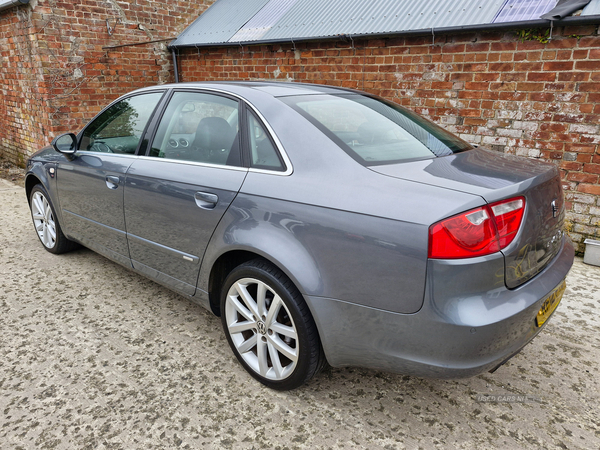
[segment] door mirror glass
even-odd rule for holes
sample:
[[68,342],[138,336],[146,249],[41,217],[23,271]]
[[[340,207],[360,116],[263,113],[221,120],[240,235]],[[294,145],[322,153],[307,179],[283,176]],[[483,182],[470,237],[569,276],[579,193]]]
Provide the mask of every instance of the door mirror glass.
[[54,139],[51,144],[54,149],[58,152],[65,154],[74,154],[76,150],[77,146],[77,137],[72,133],[67,133],[59,136]]

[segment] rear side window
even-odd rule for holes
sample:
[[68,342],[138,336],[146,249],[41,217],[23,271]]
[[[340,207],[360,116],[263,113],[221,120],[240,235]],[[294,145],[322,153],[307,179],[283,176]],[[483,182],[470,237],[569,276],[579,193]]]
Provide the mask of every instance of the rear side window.
[[328,136],[357,161],[366,166],[372,165],[391,164],[409,160],[428,159],[451,154],[471,149],[471,145],[414,113],[393,103],[384,100],[356,94],[347,95],[320,95],[284,97],[280,99],[304,116]]
[[153,157],[221,165],[241,166],[241,157],[239,133],[239,104],[236,100],[211,93],[182,91],[174,93],[161,120],[151,146],[149,156]]
[[251,167],[261,169],[281,171],[285,170],[283,163],[273,143],[270,139],[267,131],[264,126],[253,112],[248,111],[248,118],[249,141],[251,162]]

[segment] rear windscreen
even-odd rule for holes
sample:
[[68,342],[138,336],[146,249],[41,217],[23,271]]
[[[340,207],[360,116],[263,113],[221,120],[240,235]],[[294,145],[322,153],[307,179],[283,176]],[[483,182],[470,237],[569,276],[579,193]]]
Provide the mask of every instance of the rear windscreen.
[[280,99],[304,116],[335,142],[352,157],[363,165],[391,164],[409,160],[426,159],[453,154],[474,148],[470,144],[414,113],[398,105],[384,100],[356,94],[347,95],[313,95],[284,97]]

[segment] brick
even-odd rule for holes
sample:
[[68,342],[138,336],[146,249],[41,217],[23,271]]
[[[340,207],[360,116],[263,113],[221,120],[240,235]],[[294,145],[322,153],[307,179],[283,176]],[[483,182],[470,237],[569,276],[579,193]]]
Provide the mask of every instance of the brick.
[[470,90],[488,90],[490,85],[486,82],[468,82],[466,83],[465,84],[465,89]]
[[464,53],[466,48],[465,44],[446,44],[448,45],[444,45],[442,49],[443,53],[449,54],[450,53]]
[[517,46],[517,42],[512,41],[514,42],[493,42],[492,41],[490,50],[496,52],[513,52],[516,50]]
[[470,81],[474,78],[472,73],[465,73],[459,72],[457,73],[452,73],[450,77],[452,81]]
[[577,61],[575,64],[575,68],[576,70],[587,71],[591,71],[600,70],[600,60],[596,60],[592,61],[588,60],[583,60],[585,61]]
[[596,59],[596,60],[600,59],[600,48],[595,48],[590,50],[589,51],[589,56],[588,54],[589,59]]
[[556,39],[557,38],[553,39],[547,44],[547,48],[554,49],[558,49],[573,48],[577,46],[577,38],[562,38]]
[[515,91],[517,88],[517,83],[511,82],[502,82],[498,83],[490,83],[490,87],[489,85],[490,90],[497,91]]
[[600,92],[600,83],[578,83],[577,89],[581,92]]
[[594,174],[588,174],[576,172],[572,172],[567,175],[567,180],[572,181],[585,183],[596,184],[598,181],[598,175]]
[[463,109],[459,110],[459,115],[466,117],[480,117],[481,115],[481,110],[475,109]]
[[587,163],[589,164],[584,164],[583,168],[583,172],[587,173],[600,174],[600,164],[595,164]]
[[539,127],[540,131],[545,131],[562,132],[567,131],[568,128],[567,125],[560,123],[544,122],[546,123],[541,123]]
[[555,100],[555,94],[546,92],[533,92],[528,95],[528,99],[532,101],[541,102],[551,102]]
[[574,124],[570,125],[569,130],[574,133],[587,133],[594,134],[598,133],[598,125],[589,125],[577,124]]
[[568,36],[572,35],[581,36],[596,34],[597,28],[595,25],[577,25],[573,26],[564,26],[562,34]]
[[556,74],[551,72],[529,72],[527,75],[527,80],[530,81],[555,81],[556,79]]
[[599,36],[596,36],[592,37],[582,37],[579,41],[579,47],[582,48],[587,47],[596,48],[600,48],[600,38]]
[[[594,227],[583,224],[577,224],[574,226],[574,230],[578,233],[582,233],[590,235],[593,235],[596,231]],[[590,223],[590,217],[586,217],[587,220],[586,223]]]
[[572,171],[578,171],[582,169],[583,165],[584,164],[573,161],[565,161],[563,160],[560,165],[561,168]]
[[492,81],[496,81],[499,79],[500,75],[499,73],[476,73],[474,77],[474,81],[479,82],[483,81],[487,82]]
[[489,72],[509,72],[513,70],[515,64],[511,63],[504,62],[502,63],[493,63],[489,64],[489,69],[488,67]]
[[468,52],[478,52],[476,53],[488,52],[490,48],[490,43],[484,42],[480,43],[467,44],[465,47],[465,51]]
[[577,161],[579,162],[586,163],[593,162],[593,156],[592,154],[580,153],[581,154],[577,154]]
[[595,203],[596,199],[594,196],[590,195],[576,193],[570,194],[570,195],[573,201],[583,203],[590,205],[592,205]]
[[554,61],[552,62],[545,62],[543,65],[543,71],[558,72],[569,71],[573,69],[573,61]]
[[520,82],[522,83],[517,83],[517,90],[520,91],[543,91],[544,87],[544,83],[534,83]]
[[575,152],[580,153],[586,153],[593,154],[595,151],[596,147],[592,145],[585,145],[569,143],[565,145],[566,149],[566,150]]

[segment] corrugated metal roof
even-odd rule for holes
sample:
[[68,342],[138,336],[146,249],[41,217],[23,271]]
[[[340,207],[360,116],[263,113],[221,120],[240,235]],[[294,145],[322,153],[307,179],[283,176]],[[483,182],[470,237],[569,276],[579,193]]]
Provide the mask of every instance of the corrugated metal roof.
[[264,7],[237,32],[229,41],[236,42],[254,41],[263,37],[277,22],[298,0],[272,0],[268,2],[268,7]]
[[583,16],[600,15],[600,0],[592,0],[583,10],[582,14],[581,15]]
[[[495,19],[502,22],[511,21],[537,20],[541,14],[555,6],[557,0],[368,0],[218,0],[172,43],[171,47],[285,41],[333,37],[342,35],[353,36],[377,34],[388,34],[440,28],[450,28],[491,24]],[[594,0],[584,9],[584,15],[600,14],[600,0]]]
[[411,0],[373,0],[366,2],[362,0],[299,0],[263,38],[267,40],[271,39],[302,38],[317,36],[355,35],[393,32],[441,27],[490,23],[504,0],[433,0],[418,2]]
[[245,24],[261,9],[270,1],[268,0],[218,0],[212,5],[181,34],[178,37],[175,41],[171,43],[172,46],[195,45],[228,42],[238,31]]

